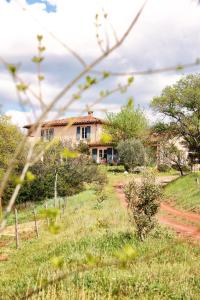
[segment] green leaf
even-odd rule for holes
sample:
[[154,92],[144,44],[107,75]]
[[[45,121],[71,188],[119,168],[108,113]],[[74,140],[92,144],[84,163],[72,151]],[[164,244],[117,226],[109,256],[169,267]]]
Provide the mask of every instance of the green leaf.
[[177,71],[183,70],[184,68],[184,66],[180,65],[179,64],[176,68]]
[[110,73],[105,71],[103,73],[103,78],[105,79],[109,77],[110,75]]
[[29,170],[26,174],[26,177],[27,181],[31,182],[35,180],[36,176],[30,171]]
[[43,75],[39,75],[38,78],[39,81],[43,81],[45,78],[45,76]]
[[35,56],[32,58],[32,62],[37,63],[41,63],[44,59],[44,57]]
[[54,256],[56,257],[52,257],[50,261],[54,268],[58,269],[62,269],[64,265],[64,258],[61,256]]
[[65,148],[62,153],[61,153],[64,158],[76,158],[80,155],[79,154],[78,152],[74,152],[73,150],[73,152],[71,151],[67,148]]
[[60,233],[61,229],[61,226],[57,224],[53,223],[54,224],[50,224],[50,226],[48,228],[49,232],[55,235],[59,233]]
[[15,176],[14,175],[13,180],[14,184],[18,185],[19,184],[23,184],[24,182],[25,181],[19,178],[21,177]]
[[134,79],[133,75],[132,77],[129,77],[128,80],[128,84],[131,85],[133,83]]
[[97,83],[97,79],[96,78],[92,78],[88,75],[86,78],[87,85],[89,85],[89,86]]
[[21,92],[25,92],[28,88],[28,87],[29,86],[24,83],[20,83],[16,85],[17,90]]
[[133,97],[131,97],[128,99],[127,106],[129,109],[133,109],[134,105],[134,102]]
[[108,144],[112,142],[112,137],[109,133],[103,132],[101,138],[101,142],[104,144]]
[[37,39],[38,41],[42,41],[43,37],[42,35],[37,35]]
[[17,66],[13,64],[7,64],[6,66],[8,70],[12,75],[16,75],[17,70]]
[[75,100],[79,100],[81,98],[80,94],[73,94],[73,99]]
[[137,256],[137,251],[130,245],[128,244],[126,245],[121,249],[118,251],[114,253],[115,257],[117,257],[122,267],[126,267],[128,263],[129,263],[135,260]]
[[44,219],[49,218],[51,221],[57,219],[55,218],[59,215],[60,211],[59,209],[55,208],[48,208],[46,209],[41,209],[39,213],[41,219]]
[[38,49],[40,52],[44,52],[46,49],[47,48],[43,46],[39,46]]

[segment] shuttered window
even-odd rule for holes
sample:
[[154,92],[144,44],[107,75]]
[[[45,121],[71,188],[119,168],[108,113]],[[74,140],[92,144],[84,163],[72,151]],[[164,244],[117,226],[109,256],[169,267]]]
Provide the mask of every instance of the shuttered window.
[[79,126],[77,127],[76,136],[77,140],[80,140],[80,127]]

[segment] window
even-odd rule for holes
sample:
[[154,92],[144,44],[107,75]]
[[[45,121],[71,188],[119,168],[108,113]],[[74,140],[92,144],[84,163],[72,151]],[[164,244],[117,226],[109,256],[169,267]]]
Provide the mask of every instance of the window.
[[77,140],[80,140],[80,127],[79,126],[77,127],[76,136]]
[[96,163],[97,159],[97,150],[98,149],[94,148],[92,150],[92,158]]
[[49,128],[47,129],[41,130],[41,136],[42,140],[46,140],[49,141],[53,139],[54,135],[54,128]]
[[87,137],[87,129],[86,128],[88,127],[82,127],[82,139],[86,139]]
[[102,159],[103,157],[103,150],[101,148],[99,151],[99,158]]
[[92,126],[88,126],[82,127],[78,126],[77,129],[77,134],[76,132],[77,140],[83,139],[82,140],[86,139],[90,139],[91,127]]
[[107,149],[99,149],[99,158],[100,160],[105,159],[107,159]]

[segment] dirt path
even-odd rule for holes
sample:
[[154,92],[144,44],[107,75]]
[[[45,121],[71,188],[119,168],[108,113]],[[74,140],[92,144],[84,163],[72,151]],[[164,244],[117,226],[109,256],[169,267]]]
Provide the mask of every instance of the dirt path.
[[[20,233],[26,233],[30,232],[35,231],[35,222],[33,221],[30,222],[22,223],[18,225],[19,234]],[[11,226],[7,226],[3,232],[0,236],[0,237],[4,235],[9,236],[15,236],[15,225],[9,225]],[[38,225],[41,225],[41,221],[37,221]]]
[[[198,214],[181,210],[178,209],[173,207],[166,202],[162,202],[164,203],[161,203],[160,212],[162,215],[158,214],[158,219],[159,223],[169,227],[175,231],[182,236],[189,238],[195,241],[200,242],[200,214]],[[127,207],[127,204],[123,190],[123,184],[118,184],[115,188],[119,199],[124,207]],[[171,176],[166,176],[168,177],[163,177],[157,178],[157,182],[161,185],[165,185],[171,181],[175,179],[175,178]],[[190,225],[189,222],[193,222],[195,224]],[[137,181],[139,182],[140,180],[138,177]],[[182,220],[177,220],[177,218],[181,219]]]

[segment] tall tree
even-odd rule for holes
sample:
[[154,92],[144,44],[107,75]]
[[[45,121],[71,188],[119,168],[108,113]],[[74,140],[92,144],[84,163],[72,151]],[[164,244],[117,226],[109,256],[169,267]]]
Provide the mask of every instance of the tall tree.
[[174,134],[182,136],[185,140],[190,152],[194,153],[194,156],[200,159],[200,74],[196,74],[192,75],[188,75],[183,77],[175,84],[171,86],[166,87],[162,92],[160,97],[153,98],[151,105],[155,111],[160,113],[166,117],[169,122],[168,131],[174,132]]
[[148,122],[145,116],[143,111],[139,108],[135,108],[134,105],[132,98],[131,98],[126,105],[122,107],[119,113],[108,113],[107,116],[107,124],[105,127],[106,130],[111,137],[113,142],[117,144],[120,141],[129,140],[127,139],[136,138],[142,138],[146,135],[148,127]]

